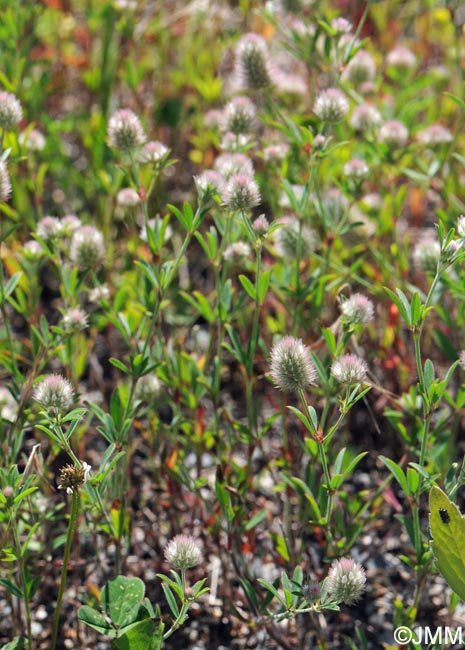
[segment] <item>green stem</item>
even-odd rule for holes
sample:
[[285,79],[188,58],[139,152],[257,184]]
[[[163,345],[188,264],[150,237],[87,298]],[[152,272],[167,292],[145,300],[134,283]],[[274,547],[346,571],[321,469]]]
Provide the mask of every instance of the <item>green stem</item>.
[[58,635],[59,621],[63,597],[66,585],[66,581],[71,549],[79,507],[79,494],[77,489],[74,489],[72,494],[71,509],[64,554],[60,585],[57,600],[54,616],[52,632],[51,650],[56,650],[57,639]]
[[31,619],[31,613],[29,599],[29,593],[24,557],[22,551],[15,518],[11,512],[11,517],[10,524],[12,528],[15,547],[18,560],[20,576],[21,588],[24,597],[24,601],[26,621],[26,625],[28,644],[28,649],[33,650],[32,640]]

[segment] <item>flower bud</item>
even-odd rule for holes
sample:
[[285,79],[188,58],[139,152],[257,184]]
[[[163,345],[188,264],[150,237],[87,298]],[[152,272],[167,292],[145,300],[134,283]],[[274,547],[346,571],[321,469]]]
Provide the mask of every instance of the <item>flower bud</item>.
[[255,107],[251,100],[247,97],[238,96],[232,99],[226,106],[223,113],[222,125],[224,132],[230,132],[236,135],[244,134],[248,134],[254,131],[257,125],[257,112]]

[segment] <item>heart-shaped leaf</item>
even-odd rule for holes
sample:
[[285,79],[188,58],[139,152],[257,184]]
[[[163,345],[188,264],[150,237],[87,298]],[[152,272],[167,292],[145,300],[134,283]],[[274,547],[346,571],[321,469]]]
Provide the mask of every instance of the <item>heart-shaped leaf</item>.
[[129,625],[137,620],[138,608],[144,598],[145,588],[143,581],[138,578],[129,578],[122,576],[118,576],[117,578],[108,582],[102,590],[101,604],[104,611],[115,625],[119,627],[124,627]]
[[430,527],[432,538],[432,547],[438,569],[452,589],[465,601],[465,520],[457,507],[440,488],[434,486],[430,492]]

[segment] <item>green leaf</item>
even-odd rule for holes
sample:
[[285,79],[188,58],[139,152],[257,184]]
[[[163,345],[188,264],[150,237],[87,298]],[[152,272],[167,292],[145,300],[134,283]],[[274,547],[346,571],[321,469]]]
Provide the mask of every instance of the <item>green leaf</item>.
[[112,646],[112,650],[159,650],[162,646],[162,640],[163,626],[161,622],[151,619],[146,619],[137,624],[129,631],[119,638],[113,641]]
[[174,595],[167,583],[162,583],[162,587],[166,600],[174,617],[177,618],[179,615],[179,608]]
[[386,466],[397,481],[407,497],[410,493],[409,488],[406,476],[400,466],[392,460],[383,456],[379,456],[384,465]]
[[85,605],[79,608],[78,613],[78,619],[82,622],[91,627],[100,633],[111,636],[115,636],[115,631],[108,620],[97,610]]
[[252,283],[245,275],[241,274],[240,276],[239,274],[239,279],[244,289],[252,300],[256,301],[256,291],[254,286]]
[[107,583],[102,591],[102,607],[104,611],[110,618],[114,624],[120,627],[124,627],[129,625],[137,619],[138,607],[143,599],[145,591],[145,584],[138,578],[129,578],[122,576],[118,576],[117,578]]
[[465,601],[465,547],[463,543],[465,536],[465,521],[458,508],[439,487],[433,486],[430,492],[430,527],[432,538],[431,545],[438,569],[452,589],[459,595],[461,599]]

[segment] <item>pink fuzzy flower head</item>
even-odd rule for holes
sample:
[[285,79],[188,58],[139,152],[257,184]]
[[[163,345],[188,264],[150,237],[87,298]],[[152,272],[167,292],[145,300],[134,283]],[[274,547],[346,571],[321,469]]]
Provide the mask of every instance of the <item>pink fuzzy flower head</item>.
[[342,558],[333,562],[326,580],[326,589],[328,594],[333,597],[337,603],[351,604],[359,600],[365,588],[366,576],[363,567],[352,559],[348,558]]
[[13,131],[22,118],[22,108],[20,103],[14,94],[4,91],[0,91],[0,128],[6,131]]
[[256,182],[250,176],[242,174],[236,174],[229,179],[222,194],[222,198],[225,205],[231,210],[243,212],[247,212],[260,203],[261,198],[258,186]]
[[60,375],[56,374],[52,374],[45,377],[36,387],[33,394],[33,398],[38,402],[42,409],[55,415],[68,413],[71,408],[74,400],[74,391],[69,381]]
[[108,125],[108,139],[110,146],[122,151],[129,151],[138,147],[144,144],[146,137],[139,119],[137,115],[132,110],[126,109],[120,109],[111,116]]
[[326,122],[335,123],[341,121],[347,114],[349,110],[349,104],[347,99],[343,92],[335,88],[330,88],[321,92],[317,97],[313,108],[314,112],[322,121]]
[[270,67],[270,59],[267,45],[265,40],[261,36],[251,33],[247,33],[239,40],[236,51],[236,75],[241,86],[247,89],[254,90],[260,90],[272,85]]
[[281,390],[285,392],[296,392],[300,390],[304,390],[311,384],[315,384],[316,380],[316,370],[310,356],[309,350],[300,339],[290,336],[286,336],[274,345],[271,354],[271,376],[276,386]]
[[165,548],[164,553],[166,561],[170,564],[172,568],[179,570],[184,570],[196,566],[202,562],[203,556],[199,542],[192,536],[181,534],[172,538]]

